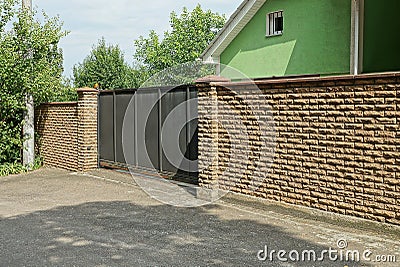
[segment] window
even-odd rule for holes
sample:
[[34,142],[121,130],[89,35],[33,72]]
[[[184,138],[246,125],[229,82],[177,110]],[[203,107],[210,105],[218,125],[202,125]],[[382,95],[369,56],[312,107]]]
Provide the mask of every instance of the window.
[[283,11],[276,11],[278,12],[269,13],[267,16],[267,21],[266,26],[267,31],[266,34],[267,36],[271,36],[282,35],[283,31],[284,24],[283,21]]

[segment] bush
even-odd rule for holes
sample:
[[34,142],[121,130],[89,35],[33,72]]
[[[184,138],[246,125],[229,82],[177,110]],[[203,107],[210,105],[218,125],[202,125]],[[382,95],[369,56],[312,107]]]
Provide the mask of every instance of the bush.
[[5,163],[2,165],[0,165],[0,176],[7,176],[9,175],[23,173],[27,171],[27,168],[25,167],[20,163]]
[[4,163],[1,165],[0,166],[0,177],[5,176],[24,173],[28,171],[35,170],[39,169],[42,165],[43,162],[42,161],[41,157],[37,157],[31,169],[25,166],[18,162],[10,163]]

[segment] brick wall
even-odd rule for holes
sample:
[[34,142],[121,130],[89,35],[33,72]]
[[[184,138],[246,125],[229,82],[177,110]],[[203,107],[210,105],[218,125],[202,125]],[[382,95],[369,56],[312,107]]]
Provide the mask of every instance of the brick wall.
[[86,171],[97,167],[97,91],[89,88],[78,89],[78,102],[58,103],[53,103],[43,104],[35,110],[36,132],[38,135],[38,149],[41,156],[43,157],[45,165],[75,171]]
[[198,82],[199,94],[199,149],[200,185],[207,188],[215,187],[283,202],[400,225],[400,73],[389,74],[257,81],[253,84],[249,82],[239,82],[235,83],[202,81]]
[[78,147],[77,140],[77,124],[78,120],[77,111],[77,102],[70,102],[66,103],[51,103],[42,105],[36,109],[35,115],[36,123],[36,133],[38,133],[39,154],[43,157],[45,165],[58,167],[70,170],[77,170],[78,165],[77,158]]

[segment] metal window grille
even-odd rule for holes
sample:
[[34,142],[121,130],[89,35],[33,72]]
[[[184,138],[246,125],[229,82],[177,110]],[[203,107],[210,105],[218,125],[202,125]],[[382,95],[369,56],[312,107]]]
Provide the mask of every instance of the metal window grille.
[[283,11],[276,11],[278,12],[269,13],[267,16],[267,36],[281,35],[283,32],[284,23],[283,22]]

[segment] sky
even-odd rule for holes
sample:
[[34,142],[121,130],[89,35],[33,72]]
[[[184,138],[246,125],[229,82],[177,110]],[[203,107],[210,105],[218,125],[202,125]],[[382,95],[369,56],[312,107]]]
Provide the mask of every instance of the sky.
[[238,8],[242,0],[188,0],[184,1],[168,0],[153,0],[148,2],[141,0],[70,0],[66,1],[56,0],[32,0],[33,7],[37,9],[39,13],[43,10],[51,17],[59,15],[64,24],[64,30],[70,31],[69,35],[61,41],[60,46],[63,50],[64,54],[64,62],[65,76],[72,76],[72,67],[83,60],[90,52],[93,47],[103,36],[108,44],[118,44],[124,52],[127,62],[131,64],[133,60],[134,47],[133,42],[140,36],[147,36],[150,30],[155,30],[160,36],[165,31],[169,29],[169,14],[173,11],[180,13],[183,7],[187,7],[191,11],[197,4],[201,5],[203,9],[209,9],[220,14],[224,14],[229,18],[232,13]]

